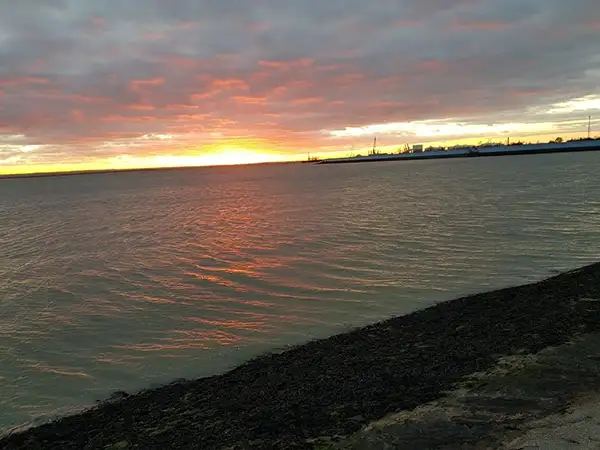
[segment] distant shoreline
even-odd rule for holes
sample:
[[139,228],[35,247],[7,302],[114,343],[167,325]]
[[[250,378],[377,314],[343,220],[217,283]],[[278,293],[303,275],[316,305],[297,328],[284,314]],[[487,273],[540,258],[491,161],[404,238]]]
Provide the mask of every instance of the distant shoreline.
[[[43,172],[19,174],[0,174],[0,181],[5,180],[31,178],[66,177],[66,176],[111,174],[141,172],[168,171],[194,170],[207,168],[229,168],[253,166],[296,164],[300,163],[319,164],[333,164],[392,161],[406,161],[461,158],[478,157],[507,156],[561,153],[587,152],[600,151],[600,139],[590,139],[592,140],[570,141],[559,144],[531,144],[487,147],[471,147],[461,150],[425,151],[418,153],[381,154],[373,155],[337,158],[290,161],[270,161],[258,163],[196,166],[153,167],[141,168],[111,169],[89,170],[58,172]],[[557,145],[557,148],[548,148],[549,145]],[[505,147],[509,150],[497,150]]]
[[196,166],[155,167],[145,168],[110,169],[94,170],[69,171],[63,172],[45,172],[21,174],[12,174],[0,175],[0,180],[11,179],[36,178],[59,177],[82,175],[91,175],[114,174],[122,173],[143,172],[168,171],[195,170],[199,169],[220,168],[230,168],[252,166],[274,165],[293,164],[298,163],[298,161],[267,161],[269,162],[237,164]]
[[[85,412],[0,438],[0,449],[78,450],[83,449],[192,449],[241,448],[245,449],[356,448],[366,439],[386,439],[402,448],[465,448],[486,442],[489,449],[527,422],[560,413],[584,393],[600,388],[600,352],[600,262],[532,284],[464,297],[322,340],[313,341],[279,353],[266,354],[224,374],[190,381],[181,381],[104,403]],[[369,432],[381,426],[390,435]],[[462,394],[448,394],[460,384]],[[558,365],[568,355],[565,366]],[[460,413],[454,404],[460,400]]]
[[589,140],[571,141],[559,143],[535,144],[468,147],[452,150],[426,151],[415,153],[383,154],[378,154],[366,156],[359,156],[343,158],[334,158],[315,161],[315,164],[332,164],[393,161],[408,161],[423,160],[490,157],[532,155],[566,153],[587,152],[600,151],[600,139],[593,139]]

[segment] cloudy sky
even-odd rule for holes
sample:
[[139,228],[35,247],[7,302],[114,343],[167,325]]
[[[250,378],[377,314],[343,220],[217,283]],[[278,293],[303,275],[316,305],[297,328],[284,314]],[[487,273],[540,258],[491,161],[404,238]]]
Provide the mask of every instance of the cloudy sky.
[[483,140],[512,136],[585,134],[588,115],[598,115],[593,125],[600,124],[600,0],[583,0],[201,0],[0,0],[0,171],[22,171],[30,168],[154,163],[200,159],[225,152],[247,159],[245,151],[268,154],[273,158],[288,158],[312,152],[344,152],[369,146],[374,134],[386,146],[467,138]]

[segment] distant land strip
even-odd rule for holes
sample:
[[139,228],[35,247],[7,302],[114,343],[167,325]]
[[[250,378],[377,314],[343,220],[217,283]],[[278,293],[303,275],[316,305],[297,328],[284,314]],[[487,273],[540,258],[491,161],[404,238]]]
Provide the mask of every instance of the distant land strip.
[[585,152],[600,151],[600,139],[584,139],[580,140],[556,143],[509,145],[478,146],[444,150],[424,151],[413,153],[379,154],[373,154],[366,156],[359,156],[340,158],[332,158],[312,161],[313,163],[322,164],[356,163],[363,162],[404,161],[460,158],[483,157],[490,157],[543,154]]

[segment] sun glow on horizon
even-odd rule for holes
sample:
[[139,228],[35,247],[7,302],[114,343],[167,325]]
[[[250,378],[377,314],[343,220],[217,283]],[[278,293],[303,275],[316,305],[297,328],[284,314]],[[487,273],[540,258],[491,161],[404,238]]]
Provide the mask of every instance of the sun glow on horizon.
[[48,173],[115,170],[186,167],[228,166],[290,161],[296,159],[294,155],[279,154],[274,152],[263,151],[240,147],[218,145],[208,152],[201,154],[173,154],[149,156],[135,156],[124,154],[112,158],[99,160],[86,163],[58,164],[34,164],[0,167],[0,175],[18,175]]
[[[188,166],[217,166],[240,165],[282,161],[286,160],[284,156],[279,154],[256,151],[243,148],[225,147],[220,150],[204,154],[196,155],[192,154],[182,155],[168,155],[140,158],[138,159],[147,161],[159,167]],[[127,158],[129,160],[138,158]]]
[[[85,144],[81,144],[82,157],[78,158],[79,151],[74,151],[62,160],[53,161],[53,154],[62,145],[40,142],[28,142],[25,136],[20,134],[0,135],[0,175],[19,175],[53,173],[193,167],[242,165],[273,162],[304,161],[311,157],[320,159],[362,154],[371,151],[375,137],[378,151],[395,153],[407,145],[418,143],[430,146],[466,145],[523,141],[527,142],[544,141],[558,137],[567,139],[583,137],[588,134],[588,126],[595,137],[600,123],[597,118],[591,119],[591,111],[600,110],[600,97],[591,95],[566,102],[554,104],[544,109],[543,120],[532,122],[454,119],[435,119],[407,122],[387,122],[331,129],[315,130],[312,141],[310,135],[304,140],[283,140],[279,137],[254,137],[250,134],[234,135],[207,133],[171,134],[149,133],[131,138],[122,138],[90,143],[90,150],[98,150],[95,156],[85,154]],[[559,113],[571,113],[562,117]]]

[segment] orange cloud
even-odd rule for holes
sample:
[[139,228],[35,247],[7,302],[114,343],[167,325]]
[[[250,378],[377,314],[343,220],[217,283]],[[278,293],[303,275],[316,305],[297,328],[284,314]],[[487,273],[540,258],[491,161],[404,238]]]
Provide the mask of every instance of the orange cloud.
[[225,78],[223,79],[215,79],[211,81],[209,89],[220,90],[233,90],[237,89],[242,90],[247,90],[249,87],[247,83],[242,79],[230,78]]
[[165,109],[169,111],[193,110],[197,110],[199,107],[198,105],[180,104],[170,104],[165,106]]
[[303,104],[307,104],[318,103],[323,101],[323,97],[309,97],[305,98],[299,98],[294,100],[293,103],[299,105]]
[[136,104],[132,105],[128,105],[127,108],[132,110],[143,111],[150,111],[155,110],[154,106],[150,105]]
[[361,73],[348,73],[343,75],[336,77],[334,81],[337,83],[346,85],[356,83],[364,79],[365,75]]
[[431,70],[436,71],[440,70],[444,68],[444,63],[441,61],[433,59],[422,61],[421,61],[418,66],[420,70]]
[[172,67],[178,69],[188,69],[197,68],[201,62],[201,59],[197,58],[181,56],[181,55],[168,54],[163,57],[165,66]]
[[50,83],[49,79],[41,77],[29,76],[23,76],[21,77],[16,77],[0,78],[0,86],[18,86],[30,84],[45,85]]
[[149,32],[151,33],[147,33],[143,34],[143,38],[147,40],[151,40],[153,41],[166,39],[167,37],[168,36],[164,33],[163,33]]
[[175,117],[179,120],[204,120],[208,118],[209,117],[207,114],[203,114],[199,113],[201,114],[176,114]]
[[127,116],[116,114],[112,114],[100,118],[100,120],[107,122],[118,122],[125,123],[129,122],[133,123],[142,122],[151,122],[156,121],[156,117],[146,115],[144,116]]
[[178,23],[176,26],[177,29],[184,30],[190,30],[195,28],[198,26],[198,22],[196,21],[185,21]]
[[209,91],[202,93],[194,93],[190,95],[191,99],[196,100],[202,100],[211,99],[218,95],[221,91],[217,90],[212,90],[214,91]]
[[82,122],[86,120],[86,114],[79,110],[72,110],[70,114],[70,119],[76,122]]
[[285,86],[276,86],[275,88],[271,89],[269,96],[273,98],[285,96],[289,91],[289,88]]
[[165,79],[161,77],[153,77],[155,78],[142,79],[132,80],[129,84],[130,90],[138,92],[143,92],[145,87],[152,86],[159,86],[164,84]]
[[243,96],[234,96],[233,99],[236,102],[241,103],[254,104],[258,104],[263,105],[267,103],[267,99],[263,97]]
[[54,94],[62,94],[62,97],[69,100],[77,102],[86,103],[94,103],[109,102],[110,100],[109,98],[95,97],[95,96],[76,94],[70,94],[66,95],[58,89],[54,90]]

